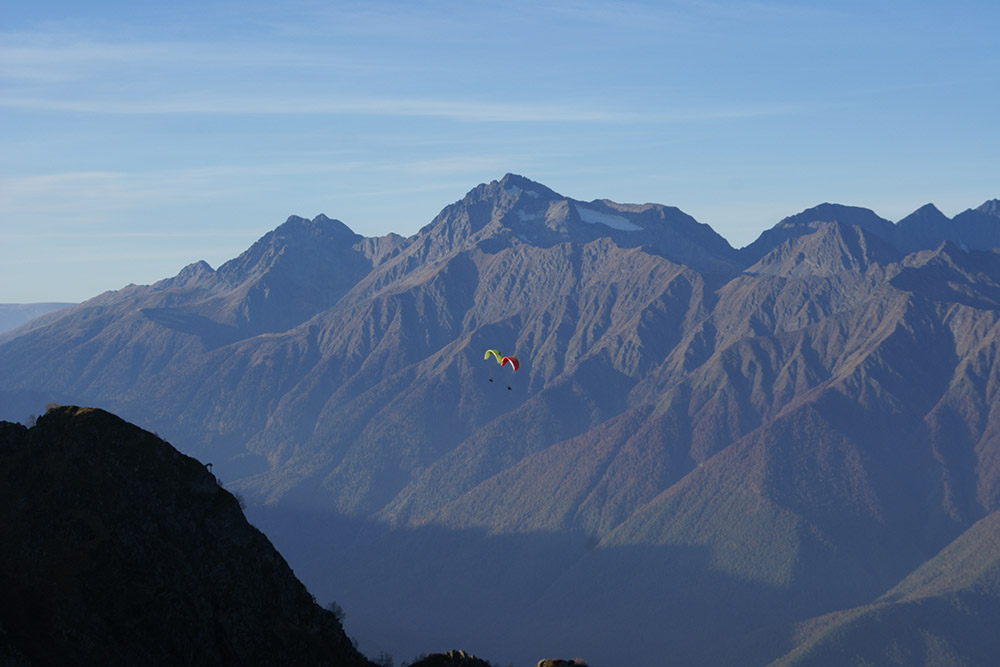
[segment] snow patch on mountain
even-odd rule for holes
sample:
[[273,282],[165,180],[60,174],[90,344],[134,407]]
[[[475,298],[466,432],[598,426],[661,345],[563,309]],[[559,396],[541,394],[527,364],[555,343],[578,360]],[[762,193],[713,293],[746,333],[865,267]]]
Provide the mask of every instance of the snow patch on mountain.
[[624,217],[605,213],[580,206],[576,206],[578,212],[582,221],[591,224],[595,224],[600,223],[612,228],[624,231],[639,231],[643,229],[642,227],[633,223]]
[[529,190],[525,191],[515,185],[512,185],[505,189],[507,194],[515,198],[519,193],[524,192],[529,196],[536,199],[540,197],[539,193],[533,190]]

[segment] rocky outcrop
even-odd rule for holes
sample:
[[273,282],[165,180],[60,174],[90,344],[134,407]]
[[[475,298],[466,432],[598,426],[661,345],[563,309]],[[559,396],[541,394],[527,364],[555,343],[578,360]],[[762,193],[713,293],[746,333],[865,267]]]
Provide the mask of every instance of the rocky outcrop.
[[238,499],[222,487],[207,468],[155,436],[100,410],[64,407],[51,409],[31,428],[0,421],[0,626],[0,663],[39,665],[316,665],[363,666],[371,664],[355,650],[333,612],[320,608],[264,535],[245,520]]
[[427,655],[422,657],[415,662],[411,663],[409,667],[492,667],[491,663],[461,650],[453,650],[446,653],[436,653]]

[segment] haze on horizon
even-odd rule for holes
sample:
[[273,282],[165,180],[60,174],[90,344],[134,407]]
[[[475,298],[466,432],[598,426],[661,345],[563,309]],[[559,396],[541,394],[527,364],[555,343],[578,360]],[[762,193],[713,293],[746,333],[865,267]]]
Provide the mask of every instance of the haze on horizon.
[[893,221],[932,201],[949,217],[1000,194],[1000,128],[994,119],[1000,96],[1000,58],[994,34],[1000,7],[984,0],[930,3],[673,1],[669,3],[568,1],[499,3],[291,2],[228,1],[151,3],[0,0],[0,303],[82,300],[129,283],[152,283],[201,258],[218,267],[292,214],[311,217],[323,212],[367,236],[413,233],[476,184],[518,172],[572,198],[675,205],[741,247],[785,216],[825,201],[867,207]]

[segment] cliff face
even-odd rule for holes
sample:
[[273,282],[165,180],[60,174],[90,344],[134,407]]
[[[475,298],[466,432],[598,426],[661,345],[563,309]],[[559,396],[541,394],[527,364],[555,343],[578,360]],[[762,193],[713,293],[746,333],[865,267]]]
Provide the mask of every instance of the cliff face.
[[101,410],[65,407],[51,410],[31,428],[0,421],[0,637],[0,655],[16,664],[275,665],[370,665],[354,648],[334,614],[319,607],[266,537],[246,521],[238,502],[201,463],[180,453],[159,438]]

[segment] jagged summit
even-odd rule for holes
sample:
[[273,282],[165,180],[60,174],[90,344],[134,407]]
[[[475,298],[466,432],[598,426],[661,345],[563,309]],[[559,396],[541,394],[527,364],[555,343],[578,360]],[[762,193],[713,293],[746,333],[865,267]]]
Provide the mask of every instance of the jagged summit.
[[179,276],[210,274],[214,273],[215,271],[207,261],[201,260],[190,264],[185,267],[177,274]]
[[161,280],[154,284],[154,287],[162,289],[184,287],[191,287],[214,279],[215,275],[215,271],[205,260],[199,260],[188,265],[181,269],[174,277]]
[[421,249],[433,246],[434,251],[423,257],[439,256],[475,245],[490,253],[521,244],[548,247],[563,243],[588,243],[605,237],[620,247],[647,247],[674,261],[705,270],[724,271],[734,269],[735,252],[725,240],[711,229],[677,208],[655,204],[619,204],[606,199],[584,202],[566,197],[537,182],[514,174],[507,174],[503,179],[480,185],[473,189],[461,200],[447,207],[415,236],[415,245]]
[[927,203],[916,210],[912,213],[897,222],[898,225],[907,220],[949,220],[933,203]]
[[992,199],[985,202],[974,210],[978,211],[994,217],[1000,218],[1000,199]]
[[505,192],[509,197],[518,197],[523,193],[532,198],[549,200],[554,199],[561,199],[565,197],[542,184],[520,175],[507,172],[501,179],[479,184],[471,189],[461,201],[470,203],[487,199],[492,199]]
[[746,264],[753,264],[787,239],[812,233],[823,224],[832,222],[859,227],[869,233],[884,239],[891,239],[893,227],[891,222],[880,217],[869,209],[828,203],[824,203],[785,218],[772,228],[764,232],[752,243],[740,250]]
[[777,224],[774,229],[791,230],[800,227],[813,228],[822,223],[829,222],[835,222],[859,227],[870,233],[885,239],[891,238],[893,226],[892,222],[881,217],[867,208],[828,203],[824,203],[805,210],[798,214],[787,217]]
[[268,270],[277,263],[293,264],[314,261],[332,252],[336,253],[364,238],[356,234],[342,222],[320,215],[311,220],[292,215],[284,223],[262,237],[238,257],[223,264],[217,271],[221,279],[232,284],[237,284]]
[[882,218],[869,209],[861,207],[826,202],[804,210],[797,214],[784,218],[778,225],[785,226],[796,224],[806,224],[814,222],[839,222],[858,225],[864,227],[883,228],[889,221]]
[[492,225],[488,232],[496,233],[498,227],[504,227],[503,222],[533,220],[554,201],[565,200],[561,195],[544,186],[522,176],[508,174],[500,180],[478,185],[467,193],[462,199],[444,208],[438,216],[418,232],[417,238],[430,236],[439,241],[461,242],[472,238],[485,228]]
[[904,252],[911,252],[917,250],[934,248],[945,240],[958,243],[956,230],[951,220],[932,204],[926,204],[897,222],[893,234],[894,244]]
[[564,196],[558,193],[544,185],[523,176],[511,173],[507,173],[497,184],[511,195],[519,195],[522,191],[528,196],[533,198],[550,199],[560,199]]
[[279,226],[275,231],[282,231],[288,234],[298,234],[317,235],[332,238],[355,239],[359,236],[340,220],[331,218],[321,213],[311,219],[293,215],[288,217],[285,223]]
[[859,226],[835,222],[820,223],[815,232],[802,236],[788,238],[773,249],[746,271],[751,274],[765,274],[789,277],[828,276],[844,272],[865,273],[872,265],[884,266],[901,258],[902,254],[887,241]]

